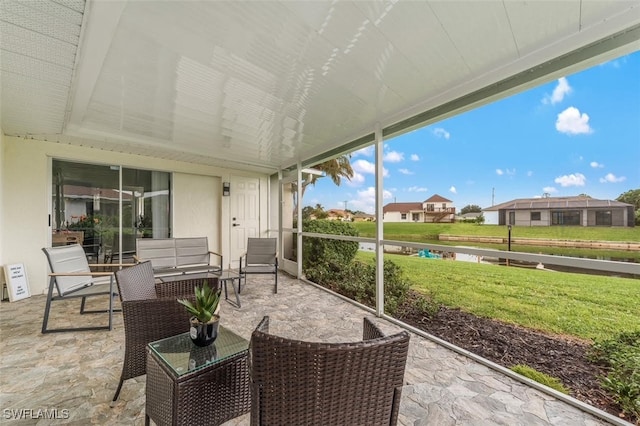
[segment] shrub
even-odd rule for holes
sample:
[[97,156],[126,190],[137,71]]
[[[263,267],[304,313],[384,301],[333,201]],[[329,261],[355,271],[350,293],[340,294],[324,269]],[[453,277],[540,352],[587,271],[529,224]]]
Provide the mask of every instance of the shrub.
[[[353,260],[358,250],[359,246],[358,242],[336,240],[312,237],[303,237],[303,269],[311,268],[319,264],[324,264],[347,265]],[[303,222],[303,230],[307,232],[343,235],[358,236],[358,230],[349,223],[345,222],[324,220],[310,220]]]
[[526,365],[517,364],[519,365],[512,366],[511,370],[519,374],[553,389],[565,394],[569,394],[569,390],[565,387],[559,379],[538,371],[533,368]]
[[[376,269],[374,264],[357,261],[344,265],[339,265],[333,262],[317,263],[305,271],[307,278],[315,282],[367,306],[375,308],[376,278]],[[391,260],[384,260],[384,272],[385,294],[385,310],[389,315],[394,315],[398,308],[405,300],[411,284],[404,278],[401,268]]]
[[433,291],[430,291],[429,294],[417,293],[416,297],[412,301],[413,308],[422,315],[430,318],[434,318],[440,310],[440,305],[436,302]]
[[624,413],[640,418],[640,331],[622,333],[614,338],[594,343],[588,354],[589,359],[608,368],[607,376],[601,378],[601,383],[604,389],[610,392]]
[[[358,302],[375,308],[376,278],[376,264],[353,261],[360,245],[356,242],[344,241],[313,237],[303,237],[303,272],[308,279],[333,290]],[[411,283],[404,277],[401,267],[390,260],[385,260],[383,268],[385,291],[385,309],[388,314],[393,315],[406,298]],[[311,220],[303,223],[304,232],[358,236],[358,231],[354,226],[346,222],[319,220]]]

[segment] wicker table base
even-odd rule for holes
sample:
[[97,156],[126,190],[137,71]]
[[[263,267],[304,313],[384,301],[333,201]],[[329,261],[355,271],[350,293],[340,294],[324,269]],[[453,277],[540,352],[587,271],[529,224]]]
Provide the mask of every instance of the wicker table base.
[[[147,362],[145,425],[149,425],[150,418],[156,425],[218,425],[249,412],[251,403],[247,362],[247,341],[224,329],[221,325],[219,337],[213,345],[205,348],[198,348],[191,343],[188,333],[150,344]],[[165,346],[168,339],[173,339],[172,346],[173,353],[162,353],[157,348],[159,342]]]

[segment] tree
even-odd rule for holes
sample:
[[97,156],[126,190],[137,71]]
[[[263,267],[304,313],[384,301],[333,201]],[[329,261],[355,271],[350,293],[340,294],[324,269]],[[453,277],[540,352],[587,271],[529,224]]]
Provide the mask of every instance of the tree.
[[633,189],[635,190],[630,190],[622,194],[616,199],[617,201],[633,205],[635,210],[640,210],[640,189]]
[[617,201],[633,205],[635,212],[635,224],[640,226],[640,189],[633,189],[635,190],[630,190],[622,194],[616,199]]
[[[303,174],[302,189],[302,197],[304,200],[304,195],[306,188],[310,185],[314,185],[321,177],[329,176],[336,186],[340,186],[343,177],[349,180],[354,176],[354,172],[350,162],[350,155],[343,155],[341,156],[324,162],[311,167],[314,169],[324,172],[324,175],[310,174]],[[295,185],[293,187],[294,191],[296,190]],[[297,199],[295,202],[297,207]]]
[[462,215],[468,213],[473,213],[475,212],[480,213],[482,212],[482,208],[480,206],[476,205],[467,205],[460,210],[460,214]]

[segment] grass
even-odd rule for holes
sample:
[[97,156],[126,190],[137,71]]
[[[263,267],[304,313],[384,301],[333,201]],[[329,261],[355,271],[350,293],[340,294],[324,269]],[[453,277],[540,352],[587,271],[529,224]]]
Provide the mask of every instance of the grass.
[[[437,239],[438,235],[443,234],[476,236],[492,236],[506,238],[507,234],[507,227],[496,225],[482,225],[463,223],[384,223],[384,239],[418,242]],[[612,241],[621,242],[635,242],[640,241],[640,227],[629,228],[566,226],[532,227],[526,227],[514,226],[512,230],[512,238],[540,238],[566,240]],[[353,224],[358,230],[361,237],[375,237],[375,222],[354,222]]]
[[538,371],[528,366],[524,365],[516,365],[512,367],[511,366],[511,370],[519,374],[537,382],[547,386],[560,392],[565,394],[569,394],[569,389],[567,389],[559,379]]
[[[412,283],[412,288],[425,294],[430,294],[439,303],[447,307],[458,308],[479,316],[496,319],[547,332],[578,337],[587,340],[600,340],[621,332],[637,330],[640,326],[640,281],[631,279],[549,271],[473,263],[425,259],[401,255],[385,254],[385,259],[390,259],[402,267],[405,275]],[[373,262],[374,253],[358,252],[357,259]]]

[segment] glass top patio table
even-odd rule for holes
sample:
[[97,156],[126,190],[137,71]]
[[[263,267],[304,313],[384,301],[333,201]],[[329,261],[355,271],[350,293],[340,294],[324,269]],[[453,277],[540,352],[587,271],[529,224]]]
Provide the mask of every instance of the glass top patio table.
[[192,341],[188,332],[160,340],[149,344],[150,349],[172,370],[177,377],[200,370],[208,366],[212,366],[239,355],[248,353],[249,341],[220,325],[217,338],[211,345],[204,347],[197,347]]

